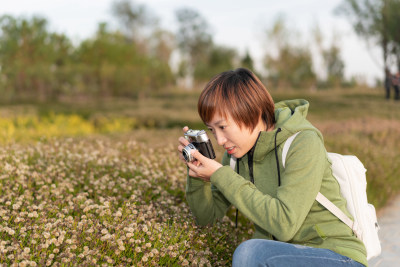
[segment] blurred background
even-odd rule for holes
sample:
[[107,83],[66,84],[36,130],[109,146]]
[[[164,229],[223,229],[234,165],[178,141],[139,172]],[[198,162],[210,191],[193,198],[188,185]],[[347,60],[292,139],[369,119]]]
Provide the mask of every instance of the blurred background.
[[0,92],[2,101],[31,100],[58,100],[73,97],[121,97],[140,98],[177,87],[189,89],[201,88],[214,74],[240,66],[249,68],[258,74],[270,90],[293,88],[320,90],[328,88],[351,88],[359,86],[383,88],[385,66],[397,73],[400,66],[399,0],[338,0],[323,2],[315,0],[287,1],[278,4],[273,1],[250,0],[243,4],[230,1],[203,1],[199,2],[178,0],[156,1],[105,0],[99,1],[41,1],[15,0],[3,4],[0,11]]

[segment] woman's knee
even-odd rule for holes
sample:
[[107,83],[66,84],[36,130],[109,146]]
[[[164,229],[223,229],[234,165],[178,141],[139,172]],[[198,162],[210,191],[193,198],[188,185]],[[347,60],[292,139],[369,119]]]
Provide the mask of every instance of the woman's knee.
[[233,255],[232,261],[232,265],[233,267],[246,266],[254,266],[255,261],[257,261],[258,256],[261,252],[259,251],[261,247],[265,248],[266,245],[269,246],[265,243],[272,242],[267,240],[254,239],[250,239],[250,240],[245,241],[238,246],[235,251]]
[[232,260],[232,267],[246,266],[247,265],[246,263],[247,259],[251,258],[251,254],[253,250],[253,243],[254,243],[253,239],[251,239],[243,242],[235,249]]
[[244,254],[246,255],[251,252],[254,245],[253,246],[254,240],[252,239],[245,241],[240,244],[235,250],[234,255],[240,255]]

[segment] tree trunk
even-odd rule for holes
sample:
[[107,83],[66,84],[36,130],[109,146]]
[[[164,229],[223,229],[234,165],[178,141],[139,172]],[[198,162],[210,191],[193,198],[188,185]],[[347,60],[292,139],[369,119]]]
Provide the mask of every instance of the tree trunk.
[[388,50],[389,41],[388,40],[388,31],[387,12],[387,2],[384,0],[383,3],[382,12],[381,10],[382,20],[382,39],[383,59],[383,63],[384,63],[383,67],[383,71],[386,78],[386,71],[388,68],[387,64]]

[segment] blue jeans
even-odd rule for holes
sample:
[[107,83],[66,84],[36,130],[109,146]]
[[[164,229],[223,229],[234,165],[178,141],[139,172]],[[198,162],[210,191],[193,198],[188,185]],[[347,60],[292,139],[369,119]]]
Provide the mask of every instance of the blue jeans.
[[328,249],[316,248],[292,244],[276,241],[261,239],[250,239],[240,244],[236,249],[233,256],[232,265],[234,267],[273,266],[277,266],[282,267],[291,266],[321,266],[326,267],[335,266],[346,266],[363,267],[365,266],[345,256],[336,253]]

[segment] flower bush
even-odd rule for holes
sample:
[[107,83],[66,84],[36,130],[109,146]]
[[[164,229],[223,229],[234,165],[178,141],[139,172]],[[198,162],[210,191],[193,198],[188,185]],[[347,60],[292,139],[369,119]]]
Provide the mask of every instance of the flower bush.
[[77,114],[56,114],[52,113],[47,116],[27,115],[0,118],[0,143],[6,143],[14,141],[19,141],[36,140],[45,138],[77,136],[84,136],[99,133],[103,133],[128,132],[137,127],[138,127],[137,120],[134,118],[121,117],[117,118],[110,118],[103,116],[97,116],[88,120]]
[[243,218],[236,229],[229,216],[212,226],[200,227],[196,226],[184,198],[185,176],[186,168],[178,159],[176,149],[172,145],[165,148],[152,149],[130,138],[124,142],[105,137],[87,137],[78,139],[68,138],[50,140],[33,144],[10,144],[0,147],[0,263],[5,265],[24,266],[55,266],[68,265],[91,266],[95,265],[106,266],[221,266],[230,265],[231,257],[235,247],[243,240],[252,234],[251,224]]

